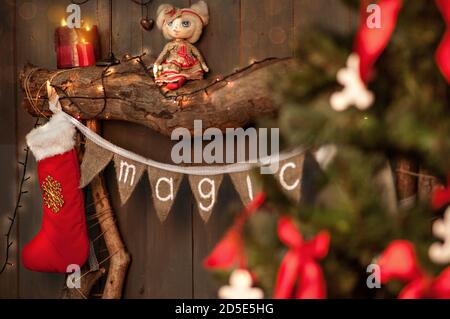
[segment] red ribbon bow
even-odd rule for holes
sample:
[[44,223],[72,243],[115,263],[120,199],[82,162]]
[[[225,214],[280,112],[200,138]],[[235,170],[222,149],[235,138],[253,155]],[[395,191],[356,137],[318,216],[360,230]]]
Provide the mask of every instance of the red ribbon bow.
[[450,174],[447,178],[447,187],[441,186],[443,185],[436,186],[436,187],[433,191],[432,199],[431,203],[433,209],[439,209],[444,206],[450,203]]
[[450,83],[450,1],[446,0],[436,0],[437,5],[443,16],[447,26],[447,30],[442,41],[437,49],[435,58],[440,69],[443,74],[448,82]]
[[211,254],[203,262],[205,268],[209,269],[226,270],[232,269],[233,267],[246,268],[246,259],[243,251],[242,234],[243,228],[247,218],[257,210],[264,202],[266,197],[264,193],[260,193],[255,198],[248,206],[246,206],[242,213],[237,216],[233,225],[227,232],[224,237],[215,247]]
[[[370,80],[370,78],[374,64],[388,44],[397,23],[397,18],[403,4],[403,0],[379,0],[377,4],[380,8],[381,12],[381,28],[369,28],[367,21],[368,14],[367,9],[367,1],[362,1],[360,10],[361,14],[360,21],[361,21],[355,41],[354,50],[360,57],[360,75],[362,80],[366,83]],[[450,84],[450,31],[447,31],[441,43],[438,48],[435,56],[436,62],[445,78]],[[450,1],[446,0],[435,0],[449,29],[450,24]]]
[[296,299],[319,299],[326,298],[326,283],[320,265],[316,262],[327,255],[329,246],[330,236],[327,231],[320,232],[316,237],[309,241],[305,242],[301,234],[291,219],[287,217],[282,217],[278,224],[278,232],[280,240],[290,248],[283,259],[279,269],[275,287],[274,298],[281,299],[292,298],[295,285],[297,281],[299,282],[295,296]]
[[391,243],[381,255],[378,262],[381,272],[381,283],[386,283],[392,280],[399,280],[406,283],[406,285],[399,294],[398,298],[403,299],[438,298],[450,299],[450,267],[446,268],[440,275],[434,278],[425,273],[419,266],[414,246],[411,242],[404,240],[396,240]]

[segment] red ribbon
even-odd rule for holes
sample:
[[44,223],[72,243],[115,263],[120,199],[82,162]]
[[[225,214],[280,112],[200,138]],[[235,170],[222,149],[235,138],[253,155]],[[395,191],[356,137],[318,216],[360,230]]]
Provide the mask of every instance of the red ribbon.
[[417,258],[414,246],[411,242],[404,240],[396,240],[391,243],[381,255],[378,262],[381,272],[381,283],[384,284],[392,280],[399,280],[406,283],[406,285],[399,294],[398,298],[403,299],[410,299],[431,298],[446,299],[450,298],[450,267],[446,268],[440,275],[435,278],[425,273],[418,264]]
[[187,49],[185,45],[182,45],[180,49],[177,51],[177,55],[182,58],[183,58],[185,62],[182,66],[183,67],[190,67],[196,64],[197,62],[197,60],[195,58],[188,54]]
[[360,75],[362,80],[366,83],[368,82],[375,63],[387,45],[395,28],[398,14],[402,6],[403,0],[381,0],[376,4],[380,7],[381,15],[381,28],[369,28],[367,21],[369,14],[366,9],[367,7],[367,1],[362,1],[360,11],[360,19],[361,23],[354,44],[354,51],[359,55],[360,61]]
[[441,186],[443,185],[436,186],[436,187],[433,191],[433,193],[431,203],[433,209],[439,209],[444,206],[450,203],[450,174],[447,178],[447,187]]
[[279,269],[275,287],[274,298],[279,299],[285,299],[294,297],[294,288],[297,281],[298,285],[295,295],[295,299],[319,299],[326,298],[326,283],[320,265],[316,262],[327,255],[329,246],[330,236],[327,231],[320,232],[316,237],[309,241],[305,242],[301,234],[291,219],[287,217],[282,217],[278,224],[278,234],[281,241],[290,248],[283,259]]
[[[362,1],[361,6],[361,11],[360,24],[357,35],[355,39],[354,50],[360,57],[360,74],[361,78],[365,83],[369,82],[372,75],[372,71],[375,63],[388,44],[397,23],[397,18],[403,4],[403,0],[379,0],[377,4],[381,10],[381,28],[370,28],[367,24],[367,18],[369,14],[366,9],[367,5],[367,1]],[[447,31],[435,55],[436,62],[445,78],[450,84],[450,31]],[[450,1],[446,0],[435,0],[446,22],[448,28],[450,24]]]
[[450,1],[446,0],[436,0],[437,5],[443,16],[447,26],[447,30],[442,41],[441,42],[436,52],[435,58],[440,69],[446,79],[450,84]]
[[227,232],[224,237],[215,247],[211,254],[203,262],[205,268],[209,269],[224,270],[229,270],[235,267],[246,268],[246,259],[243,250],[242,233],[244,225],[249,216],[251,216],[264,202],[266,197],[264,193],[259,193],[255,198],[248,206],[246,206],[242,213],[237,216],[233,225]]

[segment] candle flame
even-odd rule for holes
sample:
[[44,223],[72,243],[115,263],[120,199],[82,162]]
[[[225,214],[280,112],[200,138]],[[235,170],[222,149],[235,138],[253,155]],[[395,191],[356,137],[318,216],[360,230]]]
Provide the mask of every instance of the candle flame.
[[67,25],[67,21],[63,18],[62,17],[61,24],[62,27],[66,27]]
[[86,31],[90,31],[91,29],[89,25],[88,24],[85,28]]
[[87,43],[85,39],[83,37],[81,41],[84,45],[85,44]]

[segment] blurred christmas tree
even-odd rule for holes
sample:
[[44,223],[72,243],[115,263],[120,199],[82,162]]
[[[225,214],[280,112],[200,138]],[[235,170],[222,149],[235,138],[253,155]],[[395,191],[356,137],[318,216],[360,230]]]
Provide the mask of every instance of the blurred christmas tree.
[[[328,230],[331,239],[328,253],[325,258],[317,260],[323,270],[328,297],[345,298],[396,297],[404,284],[393,281],[379,289],[369,289],[366,283],[368,265],[377,262],[377,258],[394,239],[407,239],[415,245],[420,265],[431,275],[439,275],[445,265],[436,265],[427,257],[430,244],[435,241],[431,229],[433,220],[440,217],[439,212],[432,211],[429,201],[416,201],[402,208],[396,199],[395,179],[400,173],[415,177],[418,172],[397,172],[399,160],[419,164],[431,174],[443,178],[450,170],[450,152],[449,87],[442,69],[436,62],[435,53],[442,40],[446,25],[444,17],[450,20],[450,1],[431,1],[423,0],[403,2],[399,0],[374,1],[381,9],[381,28],[372,30],[364,23],[371,13],[366,11],[367,3],[362,3],[360,27],[357,34],[347,38],[315,28],[302,34],[297,52],[298,67],[289,74],[274,79],[276,99],[282,107],[277,120],[269,125],[280,128],[284,147],[305,146],[310,149],[328,153],[338,150],[329,165],[322,165],[322,174],[315,181],[316,195],[297,204],[286,198],[271,177],[263,177],[267,196],[266,205],[249,218],[244,228],[245,252],[248,267],[255,275],[259,285],[266,291],[266,297],[276,296],[276,283],[288,251],[295,251],[295,247],[287,248],[285,240],[280,240],[280,216],[289,216],[306,242],[313,239],[323,230]],[[360,1],[344,1],[356,11],[360,8]],[[294,284],[300,287],[304,278]],[[450,62],[448,54],[444,64]],[[346,93],[341,84],[346,84]]]

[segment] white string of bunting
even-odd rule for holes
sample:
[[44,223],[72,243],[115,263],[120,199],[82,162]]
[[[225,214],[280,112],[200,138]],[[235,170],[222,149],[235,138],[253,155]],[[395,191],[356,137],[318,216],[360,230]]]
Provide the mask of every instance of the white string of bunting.
[[229,175],[232,182],[244,205],[252,201],[255,194],[262,190],[260,185],[251,177],[250,170],[265,165],[277,163],[279,168],[274,174],[282,189],[295,201],[299,201],[301,194],[301,184],[303,173],[304,152],[300,149],[259,159],[258,163],[240,163],[217,166],[180,166],[162,163],[146,158],[115,145],[94,132],[77,120],[63,111],[56,91],[48,84],[47,88],[48,92],[50,111],[60,113],[78,129],[86,138],[86,146],[81,168],[80,187],[86,187],[112,160],[114,164],[119,194],[121,203],[125,205],[145,171],[152,190],[152,197],[155,209],[160,220],[164,221],[168,216],[177,194],[184,175],[188,176],[190,188],[197,202],[198,210],[201,217],[206,223],[209,219],[217,200],[218,192],[225,174]]
[[257,164],[249,163],[237,163],[218,166],[194,166],[188,167],[162,163],[144,157],[124,149],[106,140],[91,130],[76,119],[64,112],[64,116],[88,139],[97,145],[103,148],[121,156],[145,165],[150,166],[167,171],[176,173],[202,176],[205,175],[218,175],[242,172],[275,162],[283,161],[287,159],[303,153],[303,150],[299,148],[289,152],[263,157],[259,159]]

